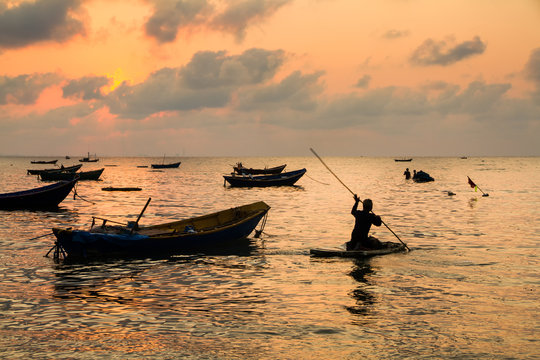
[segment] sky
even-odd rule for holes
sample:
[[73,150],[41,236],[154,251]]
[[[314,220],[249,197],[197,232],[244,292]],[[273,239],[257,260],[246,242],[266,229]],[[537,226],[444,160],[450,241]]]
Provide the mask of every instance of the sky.
[[91,153],[106,156],[310,156],[310,146],[326,156],[540,156],[540,0],[527,0],[103,0],[0,0],[0,155],[59,156]]

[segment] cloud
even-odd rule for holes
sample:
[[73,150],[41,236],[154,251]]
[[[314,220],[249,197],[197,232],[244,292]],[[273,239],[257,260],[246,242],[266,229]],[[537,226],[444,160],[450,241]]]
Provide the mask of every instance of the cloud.
[[528,61],[525,67],[525,74],[535,83],[538,93],[540,93],[540,48],[537,48],[532,51]]
[[10,8],[4,8],[0,15],[0,48],[18,48],[45,41],[63,42],[77,35],[85,35],[85,29],[82,21],[76,18],[76,12],[79,11],[81,0],[38,0],[34,2],[22,2],[17,6]]
[[63,97],[68,98],[70,97],[75,98],[79,98],[83,100],[103,99],[103,94],[101,88],[109,84],[111,80],[106,77],[100,76],[102,77],[85,77],[78,79],[69,81],[67,85],[62,88],[63,92]]
[[323,92],[324,88],[319,82],[320,77],[325,73],[320,72],[304,75],[300,71],[296,71],[277,84],[270,85],[253,90],[246,91],[239,94],[239,99],[237,108],[243,111],[256,110],[265,111],[277,108],[282,109],[289,109],[297,111],[313,111],[317,106],[317,96]]
[[359,79],[355,85],[355,87],[360,88],[364,88],[364,89],[369,87],[369,84],[371,80],[371,76],[367,74],[364,75],[364,76]]
[[382,35],[383,38],[388,39],[395,39],[408,36],[409,35],[409,31],[405,30],[401,30],[391,29],[393,30],[389,30]]
[[125,83],[110,94],[106,100],[112,113],[139,119],[164,111],[185,111],[224,107],[230,100],[233,92],[244,86],[250,86],[260,84],[272,78],[284,61],[284,54],[282,50],[271,51],[259,49],[250,49],[239,55],[228,55],[223,51],[214,52],[208,51],[196,53],[186,66],[179,68],[164,68],[152,74],[145,82],[132,86]]
[[173,42],[177,37],[180,30],[196,25],[210,29],[234,34],[238,40],[242,40],[248,27],[262,22],[276,12],[283,6],[291,2],[293,0],[240,0],[218,1],[212,2],[208,0],[179,0],[173,1],[153,0],[155,11],[148,19],[145,25],[145,34],[161,43]]
[[171,42],[176,39],[179,29],[195,24],[203,22],[205,17],[209,14],[212,8],[210,4],[205,0],[181,0],[176,2],[164,1],[156,2],[156,10],[148,20],[145,25],[145,31],[148,36],[155,38],[158,42],[163,43]]
[[472,56],[482,54],[486,48],[486,44],[476,35],[473,40],[467,41],[454,45],[444,40],[437,42],[431,39],[428,39],[414,51],[410,58],[410,62],[415,65],[422,66],[438,65],[447,66]]
[[247,27],[253,24],[261,22],[275,13],[283,6],[291,2],[293,0],[237,0],[235,1],[231,1],[228,7],[221,13],[216,16],[212,22],[211,26],[216,29],[228,32],[235,34],[237,39],[241,41],[244,38]]
[[35,103],[42,91],[46,88],[58,82],[61,79],[56,74],[50,73],[44,74],[21,75],[14,77],[0,76],[0,105],[4,105],[9,103],[14,104],[18,104],[29,105]]

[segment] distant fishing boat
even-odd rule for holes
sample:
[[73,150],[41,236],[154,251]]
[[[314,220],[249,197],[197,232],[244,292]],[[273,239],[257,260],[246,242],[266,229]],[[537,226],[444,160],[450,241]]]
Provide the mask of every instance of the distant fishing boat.
[[32,159],[31,164],[56,164],[58,160],[53,160],[47,161],[39,160],[35,161],[33,160]]
[[282,186],[290,186],[295,184],[305,173],[307,169],[301,169],[299,170],[272,175],[239,175],[233,174],[229,176],[227,175],[224,176],[225,181],[229,183],[233,187],[259,187]]
[[177,168],[180,166],[181,162],[174,162],[176,163],[164,164],[151,164],[151,167],[155,169],[172,168]]
[[410,162],[414,159],[410,158],[402,158],[398,159],[394,159],[395,162]]
[[83,157],[83,158],[78,160],[81,162],[98,162],[99,160],[96,156],[95,154],[93,159],[92,157],[91,159],[90,153],[88,151],[88,155],[87,157]]
[[0,194],[0,209],[5,209],[9,210],[18,209],[49,209],[56,208],[67,196],[72,190],[78,179],[74,179],[70,181],[63,181],[50,185],[22,191]]
[[[116,222],[105,219],[94,217],[90,231],[53,228],[53,232],[57,239],[60,246],[70,256],[81,256],[85,257],[95,255],[102,256],[159,253],[169,254],[186,253],[197,251],[212,250],[217,247],[232,246],[252,233],[262,218],[266,215],[270,208],[267,204],[262,201],[205,215],[178,221],[150,226],[139,227],[136,222],[123,226]],[[94,226],[95,220],[101,220],[104,222]]]

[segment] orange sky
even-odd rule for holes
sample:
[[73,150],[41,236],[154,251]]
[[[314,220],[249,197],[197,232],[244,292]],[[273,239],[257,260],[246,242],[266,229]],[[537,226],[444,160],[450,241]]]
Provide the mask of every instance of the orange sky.
[[[191,137],[182,146],[191,155],[233,155],[245,153],[245,147],[234,143],[233,134],[241,132],[246,139],[263,128],[264,138],[246,144],[252,155],[304,155],[309,143],[324,143],[338,155],[391,155],[403,153],[425,155],[450,155],[466,153],[489,155],[538,155],[540,76],[540,6],[538,1],[473,1],[385,0],[376,2],[356,0],[209,0],[83,1],[67,0],[41,1],[0,1],[0,84],[0,125],[3,131],[0,154],[34,154],[46,147],[54,154],[96,152],[113,155],[150,155],[179,152],[175,144],[160,139],[158,149],[150,144],[142,149],[137,142],[158,127],[164,133],[192,132],[216,146],[203,147]],[[32,126],[48,129],[50,135],[86,133],[85,141],[48,147],[45,139],[34,148],[19,146]],[[124,134],[122,148],[98,133],[98,120],[111,122],[110,134]],[[404,149],[411,142],[435,137],[439,146],[428,151],[420,146]],[[280,142],[294,135],[299,144],[287,153],[280,153]],[[356,134],[367,146],[359,149],[349,136]],[[44,24],[31,23],[31,12],[40,13]],[[480,137],[472,135],[484,126],[491,128]],[[158,77],[151,74],[169,69],[169,75]],[[452,121],[459,121],[462,130],[451,127]],[[65,87],[71,83],[72,93],[65,93]],[[332,130],[332,138],[325,137],[325,130]],[[111,80],[104,85],[102,76]],[[508,144],[501,149],[501,139]],[[262,50],[255,54],[250,49]]]

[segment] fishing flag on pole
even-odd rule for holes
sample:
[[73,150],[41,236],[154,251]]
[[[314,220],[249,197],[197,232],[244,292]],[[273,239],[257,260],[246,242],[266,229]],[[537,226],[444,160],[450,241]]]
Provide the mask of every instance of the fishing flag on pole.
[[469,178],[471,177],[468,177],[468,184],[472,187],[470,188],[474,188],[475,192],[477,192],[478,188],[476,184]]

